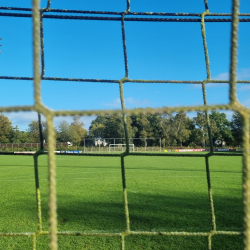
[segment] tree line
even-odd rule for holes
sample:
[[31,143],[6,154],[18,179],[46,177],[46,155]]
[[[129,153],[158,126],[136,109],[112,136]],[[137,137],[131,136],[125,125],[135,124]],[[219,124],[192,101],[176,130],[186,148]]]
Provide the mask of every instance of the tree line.
[[[143,146],[145,142],[145,138],[161,138],[162,146],[205,146],[209,145],[208,129],[206,116],[204,112],[197,112],[195,117],[191,118],[184,112],[177,113],[153,114],[131,114],[126,117],[129,138],[141,138],[141,140],[135,140],[133,143],[137,146]],[[83,145],[84,139],[88,139],[93,140],[107,138],[125,138],[123,119],[121,115],[99,115],[92,121],[88,132],[85,128],[80,116],[74,116],[71,124],[63,119],[55,129],[57,142],[70,142],[76,145]],[[209,114],[212,137],[212,141],[215,146],[237,146],[241,145],[242,139],[242,119],[239,113],[233,113],[231,121],[228,120],[225,113],[212,110]],[[40,141],[38,121],[32,120],[26,131],[20,131],[17,126],[14,127],[8,117],[0,113],[0,143],[36,143]],[[48,135],[46,122],[41,122],[44,140],[47,140]],[[159,140],[147,140],[148,146],[153,146],[157,144]],[[116,143],[122,143],[122,141],[116,140]]]
[[[141,140],[135,140],[134,143],[137,146],[141,146],[145,144],[144,138],[161,138],[162,144],[164,146],[204,146],[209,145],[209,139],[207,121],[206,116],[204,112],[197,112],[195,117],[191,118],[184,112],[177,112],[179,113],[153,114],[142,114],[136,115],[132,114],[127,116],[127,125],[129,138],[141,138]],[[231,146],[239,146],[242,140],[241,136],[242,132],[242,117],[237,113],[233,113],[231,121],[228,120],[226,114],[218,111],[213,111],[209,114],[212,137],[212,141],[215,146],[220,146],[224,145]],[[125,136],[123,121],[121,115],[106,115],[104,116],[99,116],[91,123],[89,135],[90,138],[124,138]],[[156,145],[157,140],[147,140],[147,143],[152,144],[150,146]],[[117,139],[116,143],[121,143]]]
[[[39,125],[38,121],[34,120],[29,123],[26,131],[20,131],[18,126],[13,127],[11,122],[7,117],[2,114],[0,117],[0,143],[36,143],[40,142],[40,138]],[[60,122],[58,126],[54,128],[56,133],[56,142],[70,142],[75,145],[79,145],[83,144],[83,139],[87,136],[88,132],[84,127],[84,122],[82,122],[80,116],[74,116],[72,123],[68,123],[67,121],[63,120]],[[47,141],[48,131],[46,122],[42,121],[41,124],[42,128],[42,132],[44,140]]]

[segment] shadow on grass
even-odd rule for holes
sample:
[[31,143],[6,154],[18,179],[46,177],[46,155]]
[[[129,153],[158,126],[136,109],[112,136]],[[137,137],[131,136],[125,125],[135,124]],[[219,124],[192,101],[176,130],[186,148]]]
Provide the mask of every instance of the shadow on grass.
[[[128,192],[128,196],[131,230],[146,231],[171,231],[202,232],[211,230],[211,218],[209,208],[208,197],[197,193],[193,196],[182,194],[177,197],[166,195],[147,194]],[[126,227],[124,206],[122,200],[122,192],[115,191],[111,193],[108,192],[104,195],[100,195],[96,197],[85,195],[77,195],[73,193],[68,195],[58,193],[58,231],[64,231],[117,232],[125,231]],[[215,215],[219,214],[218,224],[219,230],[236,230],[241,231],[243,223],[241,209],[241,205],[236,206],[240,200],[227,197],[221,197],[220,205],[215,205]],[[128,249],[183,249],[178,246],[185,246],[188,237],[179,237],[143,236],[128,236]],[[26,201],[19,206],[19,210],[9,219],[9,223],[13,222],[22,215],[21,220],[26,220],[36,213],[35,209],[30,209],[30,203],[34,203],[35,199],[27,197]],[[48,229],[48,213],[47,198],[42,200],[43,227],[44,231]],[[193,241],[199,243],[192,243],[188,249],[206,249],[198,246],[206,244],[203,237],[194,237]],[[90,237],[88,240],[93,246],[100,241]],[[236,245],[236,249],[240,249],[241,239]],[[139,248],[145,246],[145,242],[153,248]],[[168,245],[174,248],[163,248]],[[95,247],[91,249],[106,249]],[[222,243],[216,242],[217,247]]]
[[[130,219],[130,225],[132,230],[164,231],[207,231],[211,230],[211,222],[210,207],[208,199],[208,195],[197,194],[189,195],[182,194],[177,197],[173,195],[156,195],[139,193],[132,191],[128,191],[128,199]],[[78,230],[82,231],[91,230],[110,230],[118,231],[125,230],[125,213],[122,192],[115,191],[104,193],[98,197],[89,195],[75,195],[73,192],[71,195],[57,194],[57,202],[58,222],[60,230]],[[227,230],[233,228],[241,231],[243,223],[243,205],[241,199],[216,195],[214,198],[215,213],[217,221],[217,227],[222,228],[219,230]],[[16,218],[25,220],[31,218],[35,218],[36,211],[36,196],[26,196],[25,201],[16,197],[10,201],[18,205],[14,211],[8,221],[16,221]],[[48,210],[47,204],[48,200],[44,193],[42,196],[42,209],[43,221],[46,225]],[[8,209],[10,204],[2,204],[2,209]],[[36,223],[36,220],[32,222]]]
[[[211,219],[209,203],[207,197],[197,194],[192,197],[179,196],[178,198],[169,196],[144,194],[128,192],[128,196],[130,219],[130,225],[132,230],[163,231],[211,231]],[[83,231],[88,230],[97,230],[120,231],[125,229],[125,215],[123,202],[115,202],[118,196],[123,194],[115,191],[115,194],[108,194],[107,197],[100,197],[100,201],[92,201],[86,198],[73,196],[62,195],[58,195],[58,221],[60,230],[79,230]],[[218,214],[220,218],[218,222],[223,230],[232,229],[238,230],[242,229],[242,220],[241,205],[235,205],[240,201],[237,199],[223,197],[220,205],[215,205],[216,209],[215,214]],[[45,214],[48,210],[44,209]],[[109,201],[106,200],[108,196]]]

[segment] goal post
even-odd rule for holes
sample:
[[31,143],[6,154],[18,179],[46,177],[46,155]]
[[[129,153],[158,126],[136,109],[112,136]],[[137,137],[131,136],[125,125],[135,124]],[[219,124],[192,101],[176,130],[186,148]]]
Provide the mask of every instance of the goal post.
[[[112,152],[121,152],[119,151],[124,152],[126,149],[126,144],[109,144],[109,153]],[[130,152],[134,152],[134,144],[129,144],[129,146]]]
[[[124,138],[100,138],[98,139],[89,137],[84,139],[84,153],[96,151],[102,152],[106,152],[106,153],[110,152],[109,147],[114,147],[114,145],[126,145],[126,139]],[[162,141],[160,137],[150,137],[148,138],[128,138],[128,141],[129,145],[130,145],[134,144],[133,149],[131,145],[130,152],[162,152]],[[95,149],[99,146],[99,150]]]

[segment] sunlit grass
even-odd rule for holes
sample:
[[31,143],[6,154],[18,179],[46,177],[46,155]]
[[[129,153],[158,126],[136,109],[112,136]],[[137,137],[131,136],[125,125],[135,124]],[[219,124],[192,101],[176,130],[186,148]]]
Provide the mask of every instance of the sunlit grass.
[[[127,189],[131,230],[141,231],[188,232],[209,232],[212,227],[206,175],[205,161],[204,157],[183,157],[127,156],[125,160]],[[103,232],[122,232],[126,229],[120,161],[119,157],[68,156],[57,155],[57,195],[58,217],[58,231]],[[37,228],[37,214],[33,160],[32,156],[2,156],[0,170],[0,232],[35,232]],[[243,231],[242,184],[241,157],[214,156],[209,158],[217,229],[223,231]],[[125,237],[126,249],[207,249],[207,237],[159,236],[142,236],[138,235]],[[59,249],[121,249],[120,237],[59,236]],[[48,177],[47,156],[39,156],[39,174],[42,203],[42,220],[43,230],[48,230]],[[242,236],[212,236],[212,249],[243,249],[243,241]],[[32,239],[20,237],[0,237],[0,249],[32,249]],[[37,249],[48,249],[48,236],[38,236],[37,241]]]

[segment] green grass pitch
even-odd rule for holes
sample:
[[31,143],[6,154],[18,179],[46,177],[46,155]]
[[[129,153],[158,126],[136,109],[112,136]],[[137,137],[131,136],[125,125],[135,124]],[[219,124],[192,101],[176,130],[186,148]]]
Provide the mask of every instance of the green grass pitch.
[[[125,160],[127,189],[131,229],[139,231],[205,232],[211,230],[211,218],[206,179],[205,162],[204,157],[182,157],[128,156]],[[69,156],[57,155],[57,187],[58,231],[116,232],[125,231],[125,218],[120,161],[120,157]],[[37,228],[37,214],[33,160],[33,156],[8,156],[0,155],[0,232],[35,232]],[[214,156],[209,158],[216,220],[217,230],[236,231],[243,231],[242,176],[242,156]],[[148,249],[207,250],[207,237],[174,236],[138,236],[125,237],[126,250]],[[97,249],[121,249],[120,237],[66,236],[59,236],[59,249]],[[48,178],[47,155],[39,156],[39,173],[42,202],[42,210],[43,230],[48,230]],[[231,250],[243,249],[243,236],[212,236],[212,249]],[[32,238],[24,237],[0,237],[0,249],[32,249]],[[37,237],[37,249],[44,250],[48,249],[49,240],[47,235]]]

